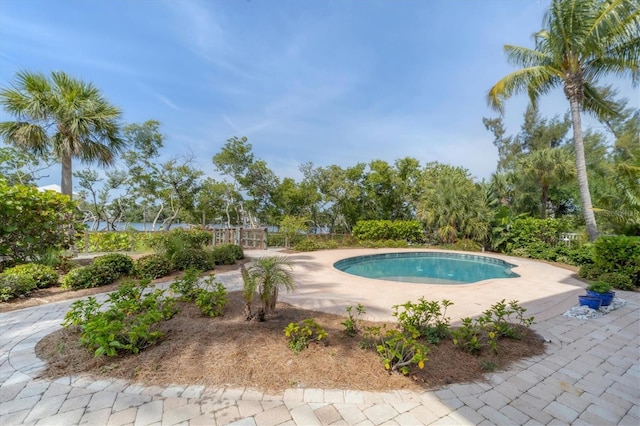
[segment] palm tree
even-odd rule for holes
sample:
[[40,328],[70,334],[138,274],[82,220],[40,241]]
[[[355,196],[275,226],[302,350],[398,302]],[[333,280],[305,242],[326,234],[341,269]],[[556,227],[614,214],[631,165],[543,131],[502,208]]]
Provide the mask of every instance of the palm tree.
[[504,77],[488,91],[487,100],[492,107],[502,112],[504,100],[516,93],[527,92],[534,106],[539,96],[547,93],[553,88],[562,87],[570,105],[577,176],[585,221],[590,240],[597,238],[598,230],[592,206],[587,177],[581,121],[581,111],[591,112],[600,118],[610,117],[618,112],[603,90],[596,88],[597,79],[607,74],[621,76],[631,75],[634,85],[640,76],[640,8],[637,0],[553,0],[543,20],[543,29],[534,35],[535,49],[509,45],[504,47],[508,61],[522,68]]
[[61,190],[63,194],[72,196],[72,159],[77,158],[84,162],[96,161],[103,166],[113,164],[114,156],[124,148],[125,144],[119,135],[119,122],[121,111],[104,99],[99,90],[92,85],[72,78],[62,72],[52,72],[49,78],[40,73],[18,72],[13,88],[3,88],[0,92],[0,103],[8,113],[15,117],[16,121],[0,122],[0,134],[6,142],[39,155],[51,152],[61,165]]
[[534,151],[519,160],[518,164],[518,168],[524,177],[532,179],[537,185],[540,192],[540,219],[546,219],[547,215],[547,207],[549,195],[549,191],[552,186],[574,176],[574,168],[571,163],[570,154],[562,148],[542,148]]
[[243,281],[244,281],[245,313],[248,320],[252,319],[251,308],[251,303],[256,290],[260,299],[261,307],[257,315],[258,321],[264,321],[267,314],[274,311],[278,296],[280,290],[284,288],[288,291],[295,289],[292,274],[292,267],[287,257],[283,256],[275,256],[273,257],[263,257],[256,260],[247,269],[242,271]]

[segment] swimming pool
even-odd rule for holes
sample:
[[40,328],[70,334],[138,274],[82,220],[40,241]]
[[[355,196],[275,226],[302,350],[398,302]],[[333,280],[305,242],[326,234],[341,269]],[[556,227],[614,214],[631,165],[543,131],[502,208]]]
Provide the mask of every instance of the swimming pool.
[[368,278],[412,283],[433,284],[467,284],[494,278],[512,278],[520,276],[510,270],[516,266],[501,260],[483,256],[464,254],[436,252],[403,252],[401,253],[390,253],[360,256],[343,259],[334,263],[334,268],[347,273]]

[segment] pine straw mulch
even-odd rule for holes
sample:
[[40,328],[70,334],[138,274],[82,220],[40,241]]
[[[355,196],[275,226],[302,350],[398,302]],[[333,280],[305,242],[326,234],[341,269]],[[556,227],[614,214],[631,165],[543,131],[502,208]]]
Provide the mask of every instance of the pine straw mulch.
[[[407,377],[386,372],[374,348],[366,350],[359,348],[360,336],[347,337],[341,324],[345,317],[300,309],[285,303],[278,303],[276,312],[265,322],[246,322],[243,316],[244,302],[241,292],[231,292],[224,317],[206,318],[192,303],[178,302],[180,311],[174,318],[161,324],[160,328],[166,335],[162,341],[138,354],[112,358],[104,357],[96,358],[85,348],[80,345],[77,331],[62,329],[44,338],[36,347],[37,356],[47,361],[48,367],[42,376],[52,378],[70,375],[86,374],[98,378],[119,378],[150,385],[191,385],[248,387],[268,391],[281,391],[288,388],[319,388],[381,391],[397,389],[421,390],[437,388],[450,383],[481,381],[485,378],[482,366],[504,369],[517,360],[544,353],[544,341],[531,330],[526,330],[523,340],[501,339],[498,355],[488,352],[477,357],[463,352],[448,341],[432,346],[423,370],[415,370]],[[329,337],[318,344],[313,344],[296,356],[288,347],[283,330],[290,322],[297,322],[312,317],[329,333]]]

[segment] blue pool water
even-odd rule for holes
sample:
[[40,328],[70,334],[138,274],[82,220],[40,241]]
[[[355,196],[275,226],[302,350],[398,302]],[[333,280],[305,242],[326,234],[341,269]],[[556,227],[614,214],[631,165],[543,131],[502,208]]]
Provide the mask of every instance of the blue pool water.
[[494,278],[508,278],[519,277],[519,275],[511,271],[513,265],[498,259],[482,256],[463,254],[431,252],[405,252],[401,253],[390,253],[361,256],[343,259],[335,263],[334,267],[344,272],[362,277],[385,280],[414,283],[435,284],[466,284]]

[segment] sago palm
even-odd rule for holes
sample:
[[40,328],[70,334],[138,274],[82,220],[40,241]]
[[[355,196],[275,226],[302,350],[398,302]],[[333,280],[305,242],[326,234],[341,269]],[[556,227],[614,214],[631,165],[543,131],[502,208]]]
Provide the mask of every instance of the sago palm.
[[115,155],[123,149],[125,144],[119,135],[119,122],[122,111],[109,103],[94,86],[75,79],[62,72],[52,72],[49,78],[40,73],[18,72],[14,87],[0,89],[0,104],[15,120],[0,123],[0,135],[7,142],[15,146],[38,154],[52,153],[61,165],[61,193],[72,196],[72,159],[77,158],[84,162],[97,162],[102,165],[111,165]]
[[527,93],[534,106],[540,96],[548,93],[551,89],[561,87],[570,105],[577,176],[585,221],[590,240],[597,238],[598,232],[588,185],[581,120],[581,111],[592,113],[602,119],[618,113],[613,103],[596,86],[598,79],[606,75],[631,76],[635,85],[640,77],[640,3],[636,0],[552,0],[543,22],[543,29],[535,34],[535,45],[533,49],[505,44],[504,50],[508,61],[521,68],[498,81],[489,91],[487,96],[488,104],[502,112],[504,100],[518,93]]

